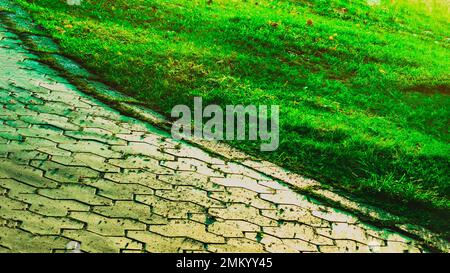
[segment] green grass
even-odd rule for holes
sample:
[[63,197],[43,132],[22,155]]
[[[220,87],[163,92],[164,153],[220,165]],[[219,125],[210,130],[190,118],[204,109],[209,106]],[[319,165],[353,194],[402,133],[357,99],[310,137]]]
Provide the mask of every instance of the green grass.
[[204,103],[229,104],[280,104],[280,148],[274,153],[259,153],[259,144],[252,142],[235,142],[231,144],[302,174],[344,189],[435,229],[447,232],[449,228],[450,194],[449,164],[450,150],[448,131],[450,112],[450,12],[449,1],[382,1],[381,6],[368,6],[364,0],[259,0],[215,0],[209,5],[205,1],[163,0],[85,0],[81,7],[68,7],[63,0],[19,0],[61,45],[67,54],[83,62],[86,67],[100,75],[122,91],[143,101],[157,111],[167,115],[175,104],[192,104],[194,96],[203,96]]

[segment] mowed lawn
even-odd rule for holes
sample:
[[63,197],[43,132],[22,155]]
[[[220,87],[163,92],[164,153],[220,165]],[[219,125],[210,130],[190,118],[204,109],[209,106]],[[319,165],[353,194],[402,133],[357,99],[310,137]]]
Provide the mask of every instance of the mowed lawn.
[[449,142],[450,90],[450,3],[446,0],[425,1],[419,0],[381,0],[381,5],[368,5],[366,0],[207,0],[197,1],[175,0],[84,0],[81,7],[72,7],[65,4],[65,0],[18,0],[61,45],[66,54],[79,60],[87,67],[124,92],[139,99],[155,110],[168,115],[175,104],[193,105],[193,96],[202,96],[205,104],[251,104],[280,105],[280,146],[276,152],[259,152],[259,143],[244,141],[230,143],[248,152],[282,165],[298,173],[345,190],[437,230],[448,231],[450,215]]

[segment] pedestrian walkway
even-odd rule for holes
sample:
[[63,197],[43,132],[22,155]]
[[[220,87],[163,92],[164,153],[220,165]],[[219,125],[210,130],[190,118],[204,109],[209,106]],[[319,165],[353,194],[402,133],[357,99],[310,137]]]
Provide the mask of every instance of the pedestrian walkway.
[[39,57],[29,51],[20,39],[0,20],[0,252],[323,252],[421,252],[425,249],[415,240],[386,228],[378,228],[363,221],[354,215],[326,205],[299,193],[254,169],[242,165],[238,162],[226,161],[190,144],[173,140],[170,135],[144,122],[125,116],[109,106],[84,94],[54,70],[39,62]]

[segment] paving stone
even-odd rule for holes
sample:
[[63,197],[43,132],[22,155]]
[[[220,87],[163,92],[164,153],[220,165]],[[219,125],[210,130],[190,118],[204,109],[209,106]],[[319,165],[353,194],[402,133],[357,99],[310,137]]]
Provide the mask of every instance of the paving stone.
[[322,207],[309,201],[305,196],[296,193],[292,191],[281,190],[277,190],[275,194],[260,194],[261,199],[267,200],[267,201],[282,205],[292,205],[299,206],[299,207],[311,210],[320,210]]
[[207,226],[207,230],[212,233],[226,237],[233,237],[235,238],[240,237],[244,237],[244,232],[259,232],[261,228],[257,225],[245,221],[237,220],[228,220],[218,219],[211,224]]
[[224,191],[225,187],[214,183],[210,181],[209,177],[199,174],[192,172],[177,171],[172,175],[158,175],[158,179],[169,184],[176,186],[182,186],[180,185],[189,186],[193,186],[205,190],[209,192],[220,191]]
[[389,242],[387,246],[383,247],[376,247],[372,248],[371,252],[382,253],[402,253],[400,252],[407,253],[419,253],[423,252],[422,250],[413,244],[408,244],[401,242]]
[[73,123],[79,124],[84,127],[88,127],[102,129],[108,131],[112,133],[118,134],[122,133],[123,134],[131,133],[131,131],[127,129],[118,126],[117,124],[110,120],[106,119],[102,117],[96,117],[89,116],[85,117],[79,117],[72,120]]
[[8,141],[8,145],[0,145],[0,153],[12,153],[16,152],[29,151],[34,149],[34,148],[31,144],[22,142],[10,141]]
[[77,220],[87,224],[86,229],[89,231],[106,236],[124,236],[126,230],[146,230],[146,225],[130,219],[118,219],[105,217],[98,214],[93,213],[89,212],[71,212],[69,217]]
[[0,136],[2,139],[9,140],[13,140],[23,142],[24,138],[16,133],[16,130],[9,132],[0,132]]
[[196,172],[196,167],[187,160],[178,159],[175,161],[161,161],[160,164],[162,166],[170,169],[176,171],[185,171]]
[[152,189],[157,190],[171,189],[174,187],[170,184],[162,181],[158,179],[156,174],[147,171],[137,170],[127,170],[120,173],[106,173],[103,178],[111,180],[118,183],[125,184],[136,184],[145,186]]
[[97,206],[93,208],[93,211],[97,213],[107,217],[118,218],[125,218],[132,219],[148,224],[166,224],[168,219],[152,212],[152,208],[148,205],[146,205],[132,201],[117,201],[111,206]]
[[[291,247],[289,244],[285,244],[282,240],[273,236],[265,234],[260,235],[256,233],[249,232],[245,232],[246,235],[248,239],[255,238],[260,243],[264,245],[264,249],[269,252],[276,253],[294,253],[298,252],[296,248]],[[257,237],[261,236],[261,238],[260,239]]]
[[208,250],[217,253],[259,253],[266,252],[262,244],[253,241],[245,238],[227,238],[225,244],[207,244]]
[[35,167],[45,171],[44,177],[63,183],[75,183],[79,181],[84,178],[94,178],[98,177],[99,173],[89,168],[83,167],[72,166],[68,166],[60,164],[50,161],[32,161],[31,165]]
[[288,248],[298,252],[304,253],[307,252],[319,252],[318,246],[312,243],[301,240],[295,239],[282,239],[282,244],[287,246]]
[[101,179],[84,179],[81,183],[97,188],[98,190],[96,194],[102,196],[115,200],[133,200],[134,194],[142,194],[144,195],[149,194],[153,194],[154,192],[153,190],[147,187],[137,184],[123,184],[114,182],[109,180]]
[[328,211],[320,210],[316,210],[312,211],[312,214],[318,218],[326,220],[330,222],[339,222],[353,224],[357,222],[358,220],[356,217],[349,214],[344,213],[343,211],[339,211],[335,209],[329,209]]
[[124,140],[128,142],[138,142],[150,144],[159,147],[159,145],[155,145],[155,144],[159,144],[160,142],[164,142],[162,136],[153,134],[146,134],[143,132],[134,132],[131,134],[116,134],[116,138],[117,137]]
[[314,216],[312,211],[297,206],[291,205],[279,205],[276,210],[262,210],[261,214],[272,219],[284,221],[295,221],[295,222],[307,224],[314,227],[330,227],[331,223],[329,221],[318,218]]
[[43,177],[43,171],[29,166],[18,165],[14,161],[10,160],[4,160],[0,159],[0,177],[13,178],[26,184],[34,186],[37,188],[52,188],[57,187],[58,183],[50,180]]
[[26,203],[22,202],[9,198],[6,196],[0,196],[0,209],[11,210],[25,210],[28,206]]
[[80,203],[76,201],[70,200],[56,200],[42,196],[34,194],[27,193],[23,194],[23,193],[15,196],[16,199],[26,203],[30,204],[28,210],[37,213],[41,215],[50,216],[58,216],[62,217],[68,215],[69,211],[88,211],[91,209],[88,205]]
[[[29,120],[32,121],[36,120],[33,117],[37,116],[37,113],[26,108],[25,107],[23,104],[18,103],[18,101],[10,101],[10,104],[5,105],[5,107],[6,109],[14,112],[14,114],[20,116],[24,118],[28,118],[29,119],[24,121],[28,121]],[[41,123],[43,122],[41,121],[40,121]]]
[[125,159],[112,159],[108,160],[108,163],[125,169],[138,170],[144,170],[156,174],[171,174],[174,172],[171,170],[160,166],[158,161],[156,159],[147,157],[139,156],[129,156]]
[[368,242],[368,237],[366,231],[362,228],[358,226],[346,223],[332,223],[331,229],[325,229],[319,228],[315,231],[320,235],[335,239],[350,239],[359,242]]
[[80,242],[80,246],[81,250],[85,252],[89,252],[114,253],[119,253],[123,249],[142,249],[142,243],[136,242],[124,237],[110,237],[101,235],[85,230],[63,230],[62,235],[75,241]]
[[70,113],[72,113],[73,112],[75,108],[63,102],[51,102],[45,101],[47,102],[43,105],[33,105],[27,106],[32,110],[41,113],[46,113],[60,115],[64,115],[68,117],[70,117]]
[[76,184],[63,184],[60,188],[54,189],[47,189],[39,190],[39,194],[53,199],[62,200],[76,200],[86,204],[93,205],[109,205],[113,202],[109,199],[96,195],[96,189],[92,187]]
[[12,250],[6,247],[2,246],[0,246],[0,253],[14,253]]
[[48,159],[48,155],[44,153],[37,151],[25,151],[23,152],[19,152],[11,153],[9,157],[12,161],[18,164],[23,165],[28,165],[29,161],[32,160],[46,160]]
[[70,138],[63,135],[62,136],[63,131],[59,128],[53,127],[49,129],[42,125],[38,125],[37,127],[36,125],[29,128],[18,128],[16,132],[16,134],[17,134],[24,137],[37,137],[46,139],[59,143],[71,143],[75,142],[74,140]]
[[288,239],[300,238],[301,239],[313,238],[315,234],[315,230],[311,227],[303,224],[287,222],[283,222],[276,227],[263,227],[263,231],[268,234],[272,235],[279,238]]
[[108,145],[102,144],[98,142],[92,141],[79,141],[79,142],[72,144],[63,144],[59,145],[59,147],[65,150],[73,152],[84,153],[90,153],[107,158],[121,158],[122,156],[120,153],[112,151]]
[[165,217],[168,218],[183,219],[187,219],[189,214],[201,213],[205,213],[205,208],[195,203],[189,202],[172,201],[153,195],[136,195],[135,200],[142,203],[151,206],[152,212]]
[[5,227],[0,227],[1,240],[1,244],[7,247],[15,252],[30,253],[51,253],[51,250],[57,248],[61,249],[65,247],[69,241],[68,239],[62,237],[56,236],[41,236],[33,235],[29,233],[22,231],[18,229],[13,229]]
[[277,222],[269,218],[267,218],[261,215],[260,210],[253,207],[248,206],[244,204],[230,204],[225,208],[212,208],[207,211],[213,216],[224,219],[237,220],[241,220],[256,224],[260,226],[277,226]]
[[232,162],[227,162],[226,164],[212,165],[212,168],[215,169],[219,170],[222,172],[232,174],[244,175],[257,180],[266,180],[269,178],[268,177],[262,174],[242,165]]
[[363,223],[359,223],[359,226],[365,229],[366,233],[370,236],[384,240],[395,242],[402,242],[408,244],[412,243],[412,239],[407,237],[404,235],[395,232],[389,229],[376,227],[375,226]]
[[69,151],[58,148],[55,144],[54,146],[44,147],[37,147],[36,150],[43,153],[54,156],[70,156],[72,153]]
[[[261,199],[260,199],[258,194],[252,191],[246,189],[240,188],[229,188],[225,191],[219,192],[211,192],[209,197],[228,203],[240,203],[247,204],[253,207],[260,209],[267,209],[265,210],[275,209],[276,207],[274,204]],[[273,213],[277,213],[274,210]]]
[[224,207],[224,203],[213,199],[209,198],[207,191],[201,190],[194,187],[186,186],[175,186],[174,189],[168,190],[159,190],[155,191],[155,195],[174,201],[184,201],[186,202],[190,201],[195,200],[194,202],[202,206],[211,208],[218,207]]
[[64,134],[69,137],[80,140],[92,140],[103,143],[113,145],[126,145],[126,142],[115,137],[109,132],[101,129],[95,128],[83,128],[83,130],[81,131],[66,131]]
[[22,211],[16,210],[2,209],[0,212],[0,217],[4,219],[12,220],[16,221],[20,221],[20,227],[25,230],[33,234],[44,235],[56,235],[60,234],[60,229],[64,228],[71,229],[81,229],[83,225],[82,223],[66,218],[58,217],[48,217],[37,214],[30,211],[20,210]]
[[264,193],[269,194],[273,193],[273,190],[269,188],[263,186],[257,183],[257,180],[256,180],[242,176],[234,175],[223,178],[214,178],[216,177],[211,178],[211,182],[227,187],[231,187],[244,188],[255,192],[256,193]]
[[57,163],[68,166],[85,166],[100,172],[104,172],[106,173],[111,172],[116,173],[120,172],[120,168],[111,165],[105,162],[105,158],[99,156],[94,154],[82,153],[75,153],[70,156],[52,156],[51,160]]
[[171,148],[165,149],[165,152],[173,155],[179,157],[185,157],[197,159],[203,161],[207,163],[219,165],[222,164],[226,164],[223,160],[216,158],[213,157],[204,151],[201,150],[197,148],[186,145],[182,145],[177,148]]
[[122,154],[133,155],[143,155],[151,158],[155,158],[157,160],[174,160],[174,156],[162,153],[158,147],[156,146],[145,143],[141,143],[131,142],[126,146],[114,146],[113,145],[112,150],[116,151]]
[[225,241],[223,237],[214,234],[206,231],[206,228],[204,224],[202,224],[188,220],[170,220],[167,225],[158,225],[150,227],[150,231],[164,236],[173,237],[185,237],[189,238],[205,243],[224,243]]
[[23,193],[32,193],[38,190],[34,187],[13,179],[9,179],[9,177],[7,176],[2,176],[0,172],[0,185],[3,189],[7,189],[8,191],[8,195],[14,198],[16,194]]
[[127,234],[128,237],[144,243],[145,243],[145,248],[148,252],[157,253],[168,253],[185,252],[188,250],[196,250],[200,251],[204,250],[204,244],[193,240],[189,238],[179,238],[165,237],[155,233],[140,231],[129,231]]

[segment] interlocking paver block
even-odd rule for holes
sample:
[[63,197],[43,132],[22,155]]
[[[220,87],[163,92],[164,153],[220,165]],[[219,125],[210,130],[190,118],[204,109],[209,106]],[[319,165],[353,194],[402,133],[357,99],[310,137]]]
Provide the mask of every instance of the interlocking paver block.
[[110,237],[101,235],[85,230],[63,230],[62,235],[75,241],[80,242],[81,251],[90,252],[115,253],[119,253],[121,249],[142,249],[143,245],[139,243],[124,237]]
[[207,226],[207,230],[212,233],[226,237],[244,237],[244,232],[259,232],[261,229],[261,227],[255,224],[240,220],[227,220],[219,219],[211,224]]
[[3,209],[10,210],[25,210],[28,206],[28,204],[9,198],[6,196],[1,196],[0,194],[0,209],[3,210]]
[[112,151],[108,145],[93,141],[79,141],[79,142],[72,144],[63,144],[59,145],[59,147],[68,151],[82,153],[90,153],[107,158],[121,158],[122,156],[120,153]]
[[261,215],[260,210],[250,206],[243,204],[238,203],[234,204],[230,204],[225,208],[212,208],[207,211],[214,216],[220,218],[234,220],[242,220],[262,226],[278,226],[276,221]]
[[24,193],[15,195],[16,199],[26,203],[30,204],[28,210],[35,212],[42,215],[49,216],[58,216],[62,217],[68,215],[69,211],[89,211],[90,207],[87,205],[76,201],[70,200],[56,200],[46,197],[34,194],[27,193],[23,194]]
[[107,217],[118,218],[122,218],[133,219],[146,224],[166,224],[168,220],[164,217],[159,215],[152,212],[152,208],[148,205],[146,205],[132,201],[117,201],[111,206],[97,206],[93,208],[93,211],[97,213]]
[[82,153],[75,153],[70,156],[52,156],[52,161],[63,165],[70,166],[85,166],[100,172],[119,172],[120,168],[111,165],[105,162],[105,158],[94,154]]
[[57,163],[50,161],[39,161],[33,160],[31,163],[32,166],[40,169],[41,170],[45,171],[44,177],[63,183],[74,183],[78,182],[83,178],[96,178],[100,174],[96,171],[86,167],[68,166]]
[[227,238],[225,244],[208,244],[208,251],[214,252],[225,253],[259,253],[266,252],[263,245],[254,241],[244,238]]
[[91,205],[110,205],[112,202],[112,200],[96,195],[96,189],[92,187],[76,184],[62,184],[60,188],[54,189],[47,189],[39,190],[39,194],[53,199],[64,200],[75,200]]
[[189,186],[175,186],[174,189],[168,190],[157,190],[155,193],[156,195],[170,200],[177,201],[184,201],[186,202],[191,201],[196,203],[205,207],[224,207],[224,203],[213,199],[209,198],[207,191],[201,190],[197,188]]
[[275,236],[279,238],[291,239],[296,238],[310,238],[314,237],[315,233],[314,228],[307,226],[303,224],[287,222],[283,222],[276,227],[263,227],[263,231],[268,234]]
[[[211,192],[210,197],[228,203],[243,203],[259,209],[266,209],[268,210],[277,208],[273,203],[260,199],[258,194],[252,191],[246,189],[240,188],[229,188],[225,191],[219,192]],[[276,213],[276,211],[273,212]]]
[[22,152],[18,152],[12,153],[9,155],[9,159],[10,159],[14,162],[21,165],[26,165],[28,164],[30,160],[46,160],[48,159],[48,155],[44,153],[37,151],[26,151]]
[[253,191],[257,193],[272,194],[274,190],[256,183],[258,181],[244,176],[238,175],[231,175],[224,178],[214,178],[216,177],[211,178],[211,182],[227,187],[231,187],[244,188]]
[[245,233],[246,237],[250,239],[254,238],[255,239],[259,242],[264,245],[264,249],[269,252],[276,253],[293,253],[297,252],[297,250],[289,245],[290,244],[285,244],[282,240],[276,237],[270,235],[264,234],[261,235],[257,233],[247,232]]
[[95,128],[85,128],[81,131],[66,131],[64,134],[69,137],[80,140],[92,140],[103,143],[113,145],[126,145],[126,142],[117,138],[113,136],[110,132]]
[[34,234],[45,235],[59,235],[62,228],[73,229],[81,229],[84,225],[81,223],[67,218],[59,217],[52,217],[42,216],[33,212],[24,210],[11,210],[2,208],[0,211],[0,217],[4,219],[19,221],[22,229]]
[[172,201],[153,195],[136,195],[135,200],[142,203],[150,206],[153,212],[157,214],[168,218],[187,219],[189,214],[200,213],[204,213],[205,208],[195,203],[189,202]]
[[98,214],[93,213],[89,212],[70,212],[70,218],[75,219],[82,222],[87,224],[86,229],[89,231],[99,234],[107,236],[124,236],[126,230],[146,230],[146,225],[130,219],[118,219],[105,217]]
[[34,186],[37,188],[54,188],[59,184],[54,181],[52,181],[43,177],[43,171],[29,166],[18,165],[13,162],[15,161],[9,160],[0,160],[0,177],[13,178],[26,184]]
[[324,236],[335,239],[350,239],[359,242],[363,243],[368,241],[368,237],[366,231],[362,228],[358,226],[350,224],[344,223],[332,223],[331,228],[323,229],[319,227],[316,231],[317,233]]
[[295,222],[307,224],[314,227],[330,227],[330,222],[316,217],[313,215],[313,211],[296,206],[292,205],[279,205],[276,210],[262,210],[261,214],[272,219],[286,221],[295,221]]
[[8,196],[13,197],[20,193],[32,193],[34,192],[38,189],[34,187],[13,179],[9,179],[8,177],[2,177],[0,172],[0,185],[3,189],[7,189]]
[[189,238],[177,238],[161,236],[161,235],[153,233],[141,231],[130,231],[127,233],[127,237],[145,243],[145,248],[148,252],[159,253],[163,253],[167,252],[171,253],[176,252],[184,252],[187,250],[196,250],[200,251],[204,250],[204,244],[193,240]]
[[150,227],[150,231],[164,236],[173,237],[185,237],[193,239],[205,243],[225,243],[224,237],[206,231],[206,225],[202,224],[188,220],[170,220],[167,225],[159,225]]
[[186,145],[185,145],[175,148],[169,148],[164,151],[168,153],[178,157],[186,157],[195,159],[203,161],[207,163],[219,165],[222,164],[226,164],[223,160],[216,158],[201,150],[197,148]]
[[106,197],[115,200],[133,200],[133,196],[136,194],[153,194],[154,192],[152,189],[138,184],[123,184],[103,179],[87,179],[82,181],[83,184],[89,185],[98,189],[97,195]]
[[119,152],[123,154],[132,155],[142,155],[157,159],[158,160],[174,160],[174,156],[166,154],[161,152],[160,150],[161,149],[156,146],[145,143],[141,143],[131,142],[126,146],[113,146],[112,150]]
[[18,229],[14,229],[5,227],[0,227],[1,240],[1,244],[16,252],[39,253],[45,252],[49,253],[52,252],[52,249],[64,249],[69,241],[68,239],[58,236],[39,236],[28,233]]
[[160,166],[159,161],[153,158],[146,157],[142,156],[128,156],[124,159],[109,159],[107,163],[126,169],[136,169],[147,170],[154,173],[159,174],[170,174],[174,172],[169,169]]
[[125,184],[136,184],[145,186],[155,190],[172,189],[173,186],[158,179],[156,174],[147,171],[137,170],[127,170],[120,173],[108,173],[104,175],[104,178],[118,183]]
[[281,239],[282,243],[291,249],[296,251],[299,252],[319,252],[318,246],[312,243],[297,239]]
[[339,222],[353,224],[357,222],[359,220],[354,216],[346,213],[342,211],[339,211],[335,209],[329,209],[325,212],[322,208],[321,210],[316,210],[312,211],[312,214],[316,217],[326,220],[330,222]]
[[193,186],[205,190],[209,192],[220,191],[224,191],[225,187],[214,183],[210,181],[209,177],[199,174],[193,172],[177,171],[172,175],[158,175],[158,179],[172,185],[178,185]]
[[40,125],[35,125],[29,128],[18,128],[16,132],[19,135],[26,137],[38,137],[50,140],[54,142],[61,143],[71,143],[75,142],[75,140],[70,138],[63,135],[62,136],[63,130],[59,129],[60,128],[53,127],[49,129],[44,126]]

